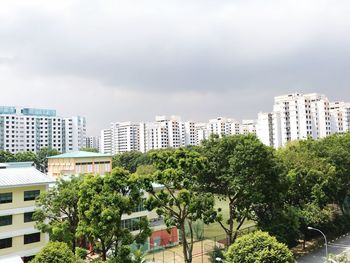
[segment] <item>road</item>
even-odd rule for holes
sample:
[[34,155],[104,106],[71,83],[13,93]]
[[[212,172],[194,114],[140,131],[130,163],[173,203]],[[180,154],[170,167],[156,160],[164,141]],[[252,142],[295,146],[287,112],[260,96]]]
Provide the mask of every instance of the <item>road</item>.
[[[350,236],[349,234],[342,237],[337,240],[331,241],[328,245],[328,253],[338,255],[346,251],[347,251],[348,254],[350,251]],[[309,254],[309,255],[302,257],[297,260],[300,263],[320,263],[325,262],[325,257],[326,259],[325,252],[325,247],[324,247],[317,249]]]

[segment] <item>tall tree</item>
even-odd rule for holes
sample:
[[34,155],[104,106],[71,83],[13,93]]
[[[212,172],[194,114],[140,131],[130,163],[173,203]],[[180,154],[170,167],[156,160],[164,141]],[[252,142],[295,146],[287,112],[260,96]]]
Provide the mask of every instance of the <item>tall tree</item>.
[[203,142],[203,153],[208,159],[209,163],[207,172],[202,175],[199,179],[204,191],[208,191],[217,195],[229,201],[229,217],[227,222],[223,222],[222,216],[218,216],[216,220],[221,226],[225,232],[227,237],[227,243],[231,244],[235,241],[238,231],[242,226],[246,220],[252,218],[254,207],[262,204],[267,203],[276,198],[276,189],[278,189],[280,182],[279,174],[277,170],[272,148],[263,145],[254,135],[239,135],[235,136],[226,136],[222,138],[213,135],[210,139]]
[[330,189],[331,194],[334,198],[334,202],[338,204],[343,214],[350,211],[345,211],[345,201],[349,198],[350,194],[350,133],[346,133],[338,135],[338,134],[327,137],[321,140],[317,144],[317,149],[314,151],[319,157],[324,159],[335,168],[335,175],[332,179],[332,186]]
[[48,161],[47,159],[48,157],[60,154],[61,153],[57,150],[52,148],[43,148],[37,153],[37,157],[36,162],[37,169],[44,173],[47,173],[48,167]]
[[79,210],[80,219],[79,226],[79,233],[85,235],[95,244],[95,248],[100,247],[103,261],[107,259],[107,253],[109,250],[113,251],[112,262],[130,262],[130,245],[135,242],[141,245],[151,233],[147,218],[141,218],[140,221],[136,222],[138,230],[136,236],[131,234],[132,230],[125,227],[122,223],[122,214],[131,214],[141,202],[143,194],[141,190],[141,186],[138,179],[130,175],[129,172],[121,168],[114,168],[110,174],[103,176],[94,176],[90,175],[85,177],[80,189]]
[[121,167],[131,172],[132,173],[136,172],[138,166],[151,164],[150,163],[150,159],[148,155],[149,154],[138,152],[140,151],[129,151],[131,152],[120,153],[122,154],[117,154],[113,157],[112,164],[113,168],[117,167]]
[[77,245],[77,241],[76,234],[79,221],[78,210],[79,191],[82,178],[80,177],[71,177],[70,180],[59,179],[56,185],[48,191],[41,193],[36,202],[38,208],[34,214],[34,218],[37,222],[36,227],[43,232],[50,233],[50,240],[65,242],[69,245],[74,253]]
[[[156,209],[156,212],[165,219],[165,222],[168,227],[176,226],[180,232],[180,237],[183,249],[184,258],[186,263],[192,263],[193,239],[193,223],[197,220],[201,219],[206,223],[212,222],[216,216],[214,209],[214,198],[212,194],[198,192],[198,186],[196,178],[205,170],[206,160],[197,152],[181,148],[176,150],[162,151],[151,153],[153,164],[157,170],[153,175],[144,178],[146,189],[150,195],[145,203],[146,207],[150,210]],[[162,189],[159,191],[153,188],[152,182],[162,185]],[[189,241],[186,237],[186,224],[189,231]]]

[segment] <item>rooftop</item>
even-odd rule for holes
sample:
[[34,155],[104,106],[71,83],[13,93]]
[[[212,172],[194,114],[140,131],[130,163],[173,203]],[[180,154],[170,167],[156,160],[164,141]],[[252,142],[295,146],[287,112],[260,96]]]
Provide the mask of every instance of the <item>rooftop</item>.
[[76,151],[78,152],[71,152],[62,154],[49,157],[47,158],[49,159],[66,158],[86,158],[103,157],[111,157],[111,155],[107,154],[98,153],[92,152],[80,151]]
[[54,178],[43,173],[39,171],[33,167],[9,167],[0,169],[0,188],[4,188],[24,186],[37,185],[41,185],[50,184],[55,182]]

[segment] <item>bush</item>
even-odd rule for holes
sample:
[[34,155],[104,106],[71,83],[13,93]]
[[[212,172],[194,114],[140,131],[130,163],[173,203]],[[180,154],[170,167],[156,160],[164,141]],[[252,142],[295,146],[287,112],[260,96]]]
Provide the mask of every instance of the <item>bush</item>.
[[75,253],[76,256],[81,259],[85,259],[86,258],[88,253],[86,249],[78,247],[77,246]]
[[242,262],[249,263],[256,263],[260,262],[273,263],[285,263],[287,262],[294,263],[295,261],[291,252],[285,244],[278,242],[276,238],[271,236],[266,232],[256,231],[256,232],[245,235],[237,239],[235,243],[230,246],[225,256],[228,263],[238,263]]
[[29,262],[34,263],[80,263],[81,261],[75,256],[66,243],[58,242],[49,242],[35,257],[32,261]]

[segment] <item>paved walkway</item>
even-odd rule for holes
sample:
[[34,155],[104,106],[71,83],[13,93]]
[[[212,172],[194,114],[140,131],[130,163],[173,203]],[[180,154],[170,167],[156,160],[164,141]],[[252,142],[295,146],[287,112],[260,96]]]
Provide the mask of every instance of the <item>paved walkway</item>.
[[[336,240],[331,241],[328,245],[328,253],[331,254],[338,255],[345,252],[350,254],[350,235],[348,234]],[[319,263],[326,262],[325,259],[326,258],[325,253],[325,247],[321,247],[323,248],[319,248],[312,252],[310,254],[300,258],[297,261],[300,263]]]

